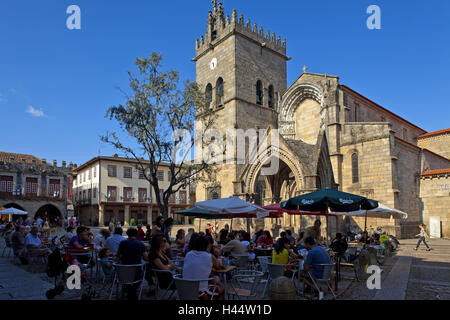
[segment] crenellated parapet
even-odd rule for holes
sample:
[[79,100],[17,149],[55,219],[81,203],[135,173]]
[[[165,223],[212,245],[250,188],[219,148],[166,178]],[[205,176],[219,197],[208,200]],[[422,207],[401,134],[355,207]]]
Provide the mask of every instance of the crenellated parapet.
[[243,13],[238,18],[238,14],[235,9],[232,11],[231,20],[229,15],[225,15],[222,2],[213,1],[212,0],[213,10],[209,12],[207,22],[207,29],[205,34],[195,41],[196,55],[197,57],[201,55],[206,51],[214,47],[215,44],[220,42],[231,35],[237,33],[258,43],[264,48],[274,51],[283,56],[286,56],[286,39],[281,40],[281,36],[275,34],[275,32],[271,33],[269,29],[266,29],[266,33],[264,35],[264,28],[260,25],[259,30],[256,22],[252,24],[250,18],[245,21]]

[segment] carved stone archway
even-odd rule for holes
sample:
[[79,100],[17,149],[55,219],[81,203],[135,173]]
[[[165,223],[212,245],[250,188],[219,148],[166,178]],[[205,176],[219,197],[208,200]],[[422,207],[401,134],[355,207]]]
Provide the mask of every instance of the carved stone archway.
[[320,112],[323,119],[325,115],[323,111],[325,108],[325,94],[322,88],[314,84],[308,83],[299,83],[290,88],[285,94],[281,102],[279,112],[279,122],[280,132],[283,137],[287,139],[295,139],[296,128],[295,119],[295,113],[297,109],[304,100],[309,99],[317,101],[320,105],[321,110]]
[[275,158],[275,161],[280,160],[290,169],[293,174],[297,188],[301,188],[304,184],[303,177],[304,176],[303,171],[301,164],[295,161],[296,156],[291,152],[287,150],[271,145],[264,151],[258,155],[260,160],[255,164],[250,164],[246,169],[241,177],[241,181],[244,181],[245,185],[245,193],[253,194],[256,192],[255,187],[257,180],[263,166],[267,165],[271,160]]

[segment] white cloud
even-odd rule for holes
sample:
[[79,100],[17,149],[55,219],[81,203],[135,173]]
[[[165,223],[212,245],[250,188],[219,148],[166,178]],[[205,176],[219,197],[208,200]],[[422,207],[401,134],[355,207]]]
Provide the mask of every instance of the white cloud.
[[0,103],[5,102],[7,101],[3,96],[1,92],[0,94]]
[[44,117],[45,117],[45,113],[43,112],[42,108],[38,110],[39,109],[36,109],[32,106],[30,105],[26,111],[26,112],[34,117],[39,117],[37,118]]

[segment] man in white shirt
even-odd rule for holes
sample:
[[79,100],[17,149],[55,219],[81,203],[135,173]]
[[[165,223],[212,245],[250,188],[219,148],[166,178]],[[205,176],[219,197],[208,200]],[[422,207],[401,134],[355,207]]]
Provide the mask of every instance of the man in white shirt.
[[94,240],[94,247],[97,251],[98,250],[102,249],[105,245],[106,240],[110,237],[111,233],[106,229],[101,229],[99,235],[98,233]]
[[111,254],[117,254],[118,248],[121,241],[126,240],[126,238],[122,236],[123,231],[121,227],[116,227],[113,235],[109,237],[108,238],[105,242],[105,243],[104,247],[109,248]]

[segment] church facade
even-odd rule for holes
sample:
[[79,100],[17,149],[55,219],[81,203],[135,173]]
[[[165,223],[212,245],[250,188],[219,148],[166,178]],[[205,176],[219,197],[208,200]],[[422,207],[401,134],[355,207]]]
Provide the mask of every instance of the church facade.
[[[266,149],[257,151],[260,163],[234,163],[220,164],[217,175],[212,183],[201,183],[197,185],[196,200],[200,201],[220,197],[236,196],[263,205],[280,202],[294,196],[325,188],[333,188],[375,199],[391,207],[408,213],[408,219],[403,221],[392,219],[368,219],[368,226],[381,226],[384,230],[401,237],[410,237],[417,234],[417,223],[426,222],[423,216],[441,216],[443,236],[450,236],[448,208],[431,213],[422,193],[427,191],[421,185],[425,179],[424,173],[439,170],[440,174],[450,167],[449,148],[446,138],[428,141],[426,131],[388,110],[343,84],[337,76],[307,72],[306,67],[296,81],[288,86],[286,73],[287,69],[286,41],[240,16],[233,9],[231,18],[225,14],[223,4],[213,1],[213,10],[209,12],[206,34],[196,41],[195,56],[197,82],[204,90],[212,108],[218,117],[216,126],[224,135],[227,129],[257,130],[266,129],[268,133],[275,132],[278,141],[276,145],[269,143]],[[311,217],[287,216],[282,219],[264,219],[252,221],[252,229],[264,227],[276,233],[282,228],[290,228],[297,232],[311,223]],[[364,225],[364,219],[346,219],[340,220],[330,219],[331,232],[349,230],[356,231]],[[278,173],[262,176],[261,171],[275,154],[279,163]],[[444,190],[442,202],[450,199],[448,190]],[[448,185],[448,174],[440,181]],[[245,147],[248,152],[253,147],[248,142]],[[237,158],[236,148],[232,157]],[[450,133],[443,129],[444,135]]]

